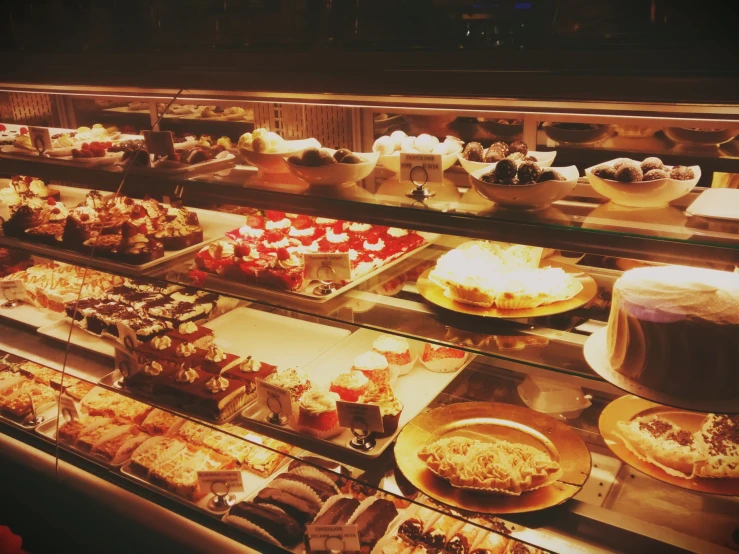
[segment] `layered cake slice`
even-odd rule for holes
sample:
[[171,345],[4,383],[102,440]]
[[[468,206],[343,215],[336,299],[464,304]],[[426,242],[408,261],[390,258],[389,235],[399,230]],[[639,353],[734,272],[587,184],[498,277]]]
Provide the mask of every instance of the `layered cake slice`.
[[150,437],[137,426],[131,425],[124,425],[100,438],[93,446],[91,453],[109,463],[114,465],[118,465],[128,460],[135,449],[146,440]]
[[256,394],[256,379],[265,379],[277,370],[277,366],[272,365],[258,360],[251,356],[241,359],[223,373],[224,377],[237,380],[241,382],[245,385],[247,397],[254,398]]
[[168,389],[177,397],[183,408],[208,419],[220,421],[228,418],[245,405],[246,401],[245,387],[239,381],[227,379],[221,376],[210,374],[194,368],[180,369],[168,384]]
[[18,421],[20,421],[32,414],[34,410],[37,414],[50,407],[56,403],[57,394],[50,386],[39,383],[31,382],[8,398],[4,398],[0,404],[3,413],[8,416]]
[[151,435],[168,435],[171,431],[184,422],[183,418],[159,408],[155,408],[147,415],[142,424],[142,429]]
[[179,325],[167,333],[168,336],[177,341],[188,342],[201,349],[208,349],[213,343],[214,333],[211,329],[194,323],[190,321]]
[[180,451],[187,447],[184,442],[175,439],[159,436],[152,437],[143,442],[133,453],[130,460],[130,470],[135,474],[145,478],[147,477],[151,469],[175,456]]
[[208,349],[204,360],[199,364],[199,368],[208,373],[219,375],[225,371],[235,366],[239,360],[239,357],[233,354],[225,353],[221,348],[214,344],[212,344]]
[[74,419],[62,423],[60,419],[60,424],[57,435],[58,440],[66,444],[72,445],[77,441],[78,437],[84,433],[97,427],[112,423],[113,419],[97,416],[89,416],[84,419]]

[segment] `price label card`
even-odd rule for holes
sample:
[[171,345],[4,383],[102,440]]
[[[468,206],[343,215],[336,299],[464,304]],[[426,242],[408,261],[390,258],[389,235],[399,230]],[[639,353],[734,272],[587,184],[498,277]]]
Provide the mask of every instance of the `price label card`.
[[359,552],[361,548],[358,535],[357,524],[349,525],[307,525],[306,529],[310,550],[314,552]]
[[14,295],[14,297],[19,297],[25,295],[25,288],[23,282],[20,280],[2,280],[0,283],[0,292],[5,295]]
[[53,149],[51,137],[49,129],[45,127],[29,127],[29,135],[32,144],[37,151],[42,152]]
[[337,409],[340,426],[360,431],[367,433],[372,432],[382,433],[384,428],[380,406],[376,404],[364,404],[342,401],[337,401]]
[[127,378],[133,375],[139,371],[138,357],[134,353],[130,353],[124,349],[116,346],[115,351],[115,366],[122,376]]
[[284,388],[268,383],[261,379],[256,379],[257,396],[260,401],[269,408],[271,412],[290,417],[292,413],[292,399],[290,391]]
[[169,156],[175,153],[174,145],[171,131],[150,131],[144,130],[143,135],[145,139],[147,149],[149,153],[159,156]]
[[218,487],[213,485],[224,485],[228,493],[239,492],[244,492],[243,476],[241,471],[237,470],[224,470],[220,471],[197,471],[198,480],[201,491],[217,492]]
[[347,280],[351,279],[351,265],[348,253],[331,253],[325,254],[305,253],[304,256],[306,278],[312,280],[337,281]]
[[62,394],[60,398],[60,414],[67,419],[83,419],[82,415],[76,402],[70,397],[64,394]]
[[399,181],[403,184],[412,184],[416,185],[427,184],[443,184],[442,156],[439,154],[422,154],[406,153],[400,152],[400,174]]

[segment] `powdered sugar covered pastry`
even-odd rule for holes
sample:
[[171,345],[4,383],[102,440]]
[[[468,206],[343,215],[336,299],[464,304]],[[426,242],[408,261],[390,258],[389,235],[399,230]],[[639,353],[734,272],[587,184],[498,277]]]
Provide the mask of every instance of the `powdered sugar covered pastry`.
[[462,437],[443,438],[425,446],[417,455],[432,472],[447,480],[454,487],[475,489],[495,493],[515,495],[544,486],[555,481],[561,474],[561,466],[546,453],[527,445],[490,438],[488,442]]

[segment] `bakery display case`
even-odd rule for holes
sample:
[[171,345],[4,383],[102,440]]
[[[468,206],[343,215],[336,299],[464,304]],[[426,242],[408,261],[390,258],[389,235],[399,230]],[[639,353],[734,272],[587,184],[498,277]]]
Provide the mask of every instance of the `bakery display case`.
[[31,453],[58,466],[57,478],[79,484],[100,502],[139,506],[153,520],[171,518],[170,539],[185,527],[199,550],[384,553],[729,552],[737,550],[739,463],[738,419],[739,229],[734,174],[739,172],[739,112],[734,104],[555,100],[379,94],[254,92],[224,90],[4,83],[0,84],[0,291],[0,455],[23,462]]

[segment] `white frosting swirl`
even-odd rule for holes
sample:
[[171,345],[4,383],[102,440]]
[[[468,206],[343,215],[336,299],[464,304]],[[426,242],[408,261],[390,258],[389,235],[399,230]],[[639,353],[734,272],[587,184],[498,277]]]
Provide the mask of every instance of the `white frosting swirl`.
[[320,217],[316,217],[315,222],[319,225],[332,225],[336,223],[338,221],[335,219]]
[[234,248],[232,243],[224,241],[217,241],[211,245],[208,249],[208,251],[212,258],[217,259],[228,258],[234,255]]
[[255,359],[251,356],[249,356],[239,364],[239,369],[244,372],[252,372],[256,373],[260,370],[261,364],[258,360]]
[[239,230],[239,234],[244,237],[253,238],[260,238],[264,234],[265,230],[251,227],[247,225],[243,225]]
[[222,391],[226,391],[229,385],[229,381],[225,378],[221,376],[214,376],[206,382],[205,386],[211,393],[215,394]]
[[300,408],[312,414],[319,414],[330,411],[336,410],[336,401],[341,399],[337,393],[329,392],[318,389],[312,389],[307,391],[301,396],[300,403]]
[[315,227],[308,227],[304,229],[298,229],[294,227],[291,227],[288,233],[290,237],[301,237],[312,236],[315,232]]
[[363,246],[366,250],[371,251],[378,251],[382,250],[385,246],[384,240],[380,239],[379,239],[377,243],[371,243],[366,240],[364,241]]
[[382,370],[388,368],[388,363],[385,357],[378,353],[373,351],[369,351],[357,356],[354,360],[353,367],[358,370]]
[[388,352],[396,354],[401,354],[409,350],[409,346],[408,341],[404,338],[393,335],[383,334],[374,341],[373,346],[374,349],[379,352]]
[[152,361],[151,363],[146,365],[143,372],[149,375],[156,376],[162,373],[164,367],[160,363],[156,361]]
[[159,350],[164,350],[170,347],[172,344],[171,338],[165,335],[160,337],[155,337],[151,340],[151,344],[154,349]]
[[184,342],[177,347],[176,351],[176,355],[180,357],[188,357],[196,352],[196,347],[192,344],[188,342]]
[[365,232],[371,229],[372,225],[364,223],[354,222],[352,222],[349,226],[349,230],[353,232]]
[[290,269],[300,267],[302,263],[300,258],[293,253],[291,253],[289,258],[284,260],[277,260],[277,264],[284,269]]
[[265,247],[272,249],[285,248],[289,246],[290,245],[289,241],[287,237],[284,237],[279,240],[273,243],[267,242],[264,243]]
[[277,230],[289,228],[292,224],[290,220],[286,217],[281,220],[276,221],[267,220],[265,226],[267,230]]
[[637,268],[626,272],[614,283],[614,293],[618,292],[627,309],[637,318],[652,321],[674,321],[687,318],[698,319],[721,324],[739,324],[739,274],[708,269],[678,266],[662,266],[658,267]]
[[405,236],[409,234],[407,230],[404,229],[392,227],[387,230],[387,234],[392,237],[395,238],[399,238]]
[[344,232],[342,233],[335,233],[333,229],[329,228],[326,233],[326,238],[328,242],[335,243],[342,243],[348,241],[348,234]]
[[197,325],[191,321],[180,324],[177,331],[181,334],[190,334],[195,333],[198,329]]
[[206,359],[213,362],[218,363],[225,360],[226,356],[222,349],[215,345],[212,345],[209,349],[206,355]]
[[192,368],[183,368],[178,371],[176,377],[176,381],[181,383],[185,382],[190,383],[194,382],[198,376],[196,371]]

